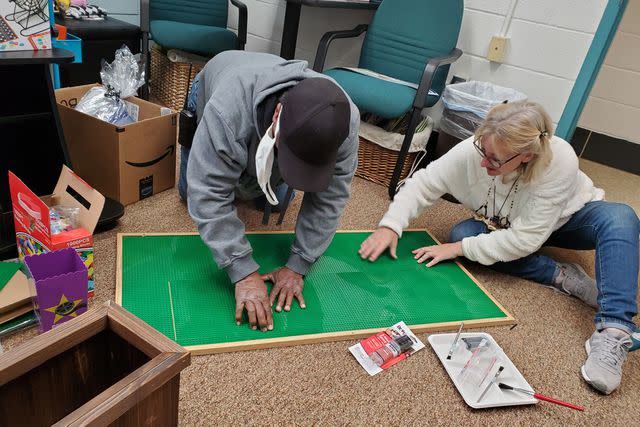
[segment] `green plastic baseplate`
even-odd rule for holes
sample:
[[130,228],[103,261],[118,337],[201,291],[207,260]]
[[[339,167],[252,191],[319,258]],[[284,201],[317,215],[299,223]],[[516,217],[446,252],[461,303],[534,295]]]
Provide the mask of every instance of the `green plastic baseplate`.
[[[411,250],[436,243],[426,231],[406,231],[399,242],[396,261],[386,254],[375,262],[363,261],[356,252],[370,232],[338,232],[329,247],[305,278],[304,296],[307,308],[302,310],[295,301],[290,312],[273,313],[274,331],[264,332],[252,330],[246,322],[236,326],[234,289],[225,272],[216,267],[210,251],[197,234],[173,234],[119,235],[117,302],[150,325],[196,354],[212,353],[364,337],[402,321],[418,332],[456,328],[463,321],[467,327],[513,324],[515,320],[456,262],[447,262],[428,268],[414,260]],[[247,238],[252,245],[254,257],[259,264],[261,274],[286,264],[294,234],[290,233],[248,233]]]

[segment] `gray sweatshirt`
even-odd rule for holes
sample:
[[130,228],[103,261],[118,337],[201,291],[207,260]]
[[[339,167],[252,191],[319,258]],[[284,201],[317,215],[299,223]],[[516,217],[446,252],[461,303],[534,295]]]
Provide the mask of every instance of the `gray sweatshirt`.
[[[197,112],[199,122],[189,157],[187,172],[189,212],[198,227],[201,237],[211,250],[217,265],[226,271],[231,281],[235,283],[259,269],[252,255],[252,249],[245,235],[245,226],[238,217],[234,203],[234,192],[242,174],[255,176],[255,154],[260,137],[256,108],[269,95],[294,85],[301,80],[312,77],[328,77],[309,69],[306,61],[286,60],[270,54],[236,51],[227,51],[219,54],[205,66],[199,88]],[[359,113],[357,108],[351,101],[351,119],[349,135],[339,148],[334,176],[327,190],[319,193],[305,193],[296,223],[295,238],[286,267],[304,276],[311,266],[324,252],[334,236],[339,220],[349,196],[351,183],[357,164]]]

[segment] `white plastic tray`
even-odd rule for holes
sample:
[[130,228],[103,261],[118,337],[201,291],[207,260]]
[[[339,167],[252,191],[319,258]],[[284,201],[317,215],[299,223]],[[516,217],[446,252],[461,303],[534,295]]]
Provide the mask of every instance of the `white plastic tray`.
[[[427,339],[462,397],[469,406],[476,409],[506,406],[534,404],[538,402],[534,397],[517,391],[503,390],[498,387],[499,382],[531,391],[533,389],[489,333],[461,333],[455,354],[450,361],[446,358],[457,333],[449,333],[447,334],[432,334]],[[480,402],[477,401],[478,395],[477,389],[473,390],[473,386],[460,382],[458,376],[471,355],[460,338],[479,337],[486,338],[489,343],[494,346],[502,359],[501,363],[504,368],[497,381],[491,386]],[[492,373],[496,371],[497,367]]]

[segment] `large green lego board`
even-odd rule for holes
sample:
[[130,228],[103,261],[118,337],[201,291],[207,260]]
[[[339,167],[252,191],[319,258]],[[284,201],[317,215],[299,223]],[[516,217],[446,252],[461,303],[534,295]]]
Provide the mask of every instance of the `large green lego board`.
[[[468,327],[513,324],[514,320],[457,262],[447,262],[428,268],[414,260],[411,250],[436,243],[426,231],[407,231],[399,241],[396,260],[385,254],[375,262],[363,261],[356,252],[369,232],[338,232],[322,257],[315,263],[305,279],[304,296],[307,308],[302,310],[295,301],[290,312],[273,313],[274,331],[253,331],[246,322],[236,326],[234,289],[225,272],[217,268],[210,251],[198,234],[120,234],[118,245],[118,278],[116,302],[167,336],[197,354],[250,349],[364,337],[404,320],[414,332],[421,332],[456,328],[462,321]],[[294,233],[248,233],[247,238],[252,245],[254,257],[259,264],[262,274],[286,264]]]

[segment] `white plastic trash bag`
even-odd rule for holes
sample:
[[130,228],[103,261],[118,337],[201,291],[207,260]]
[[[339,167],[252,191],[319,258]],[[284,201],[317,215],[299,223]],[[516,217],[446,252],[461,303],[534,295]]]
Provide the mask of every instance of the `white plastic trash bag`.
[[473,81],[447,85],[442,98],[445,108],[454,111],[469,112],[474,114],[483,119],[487,116],[488,112],[496,105],[505,101],[512,102],[519,102],[528,100],[526,95],[514,89],[499,86],[488,82]]

